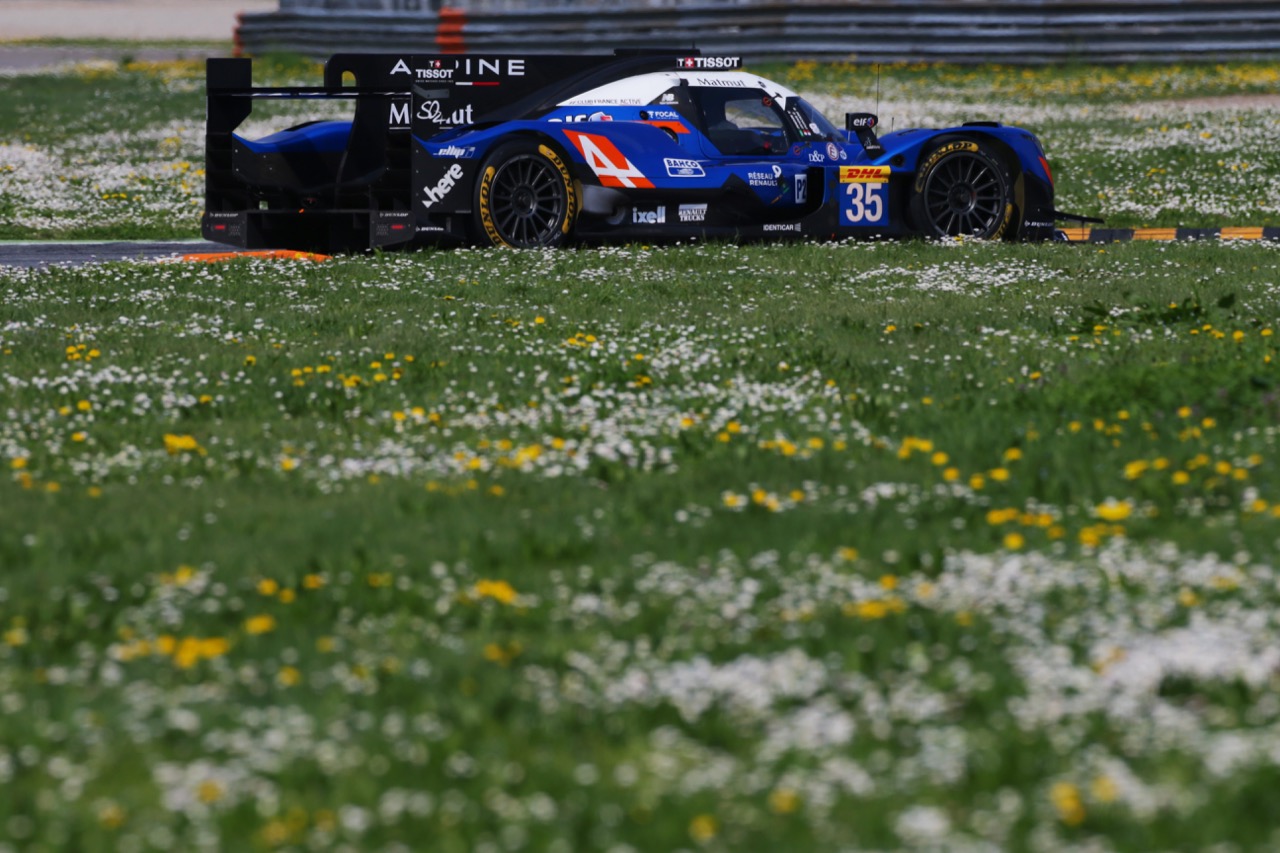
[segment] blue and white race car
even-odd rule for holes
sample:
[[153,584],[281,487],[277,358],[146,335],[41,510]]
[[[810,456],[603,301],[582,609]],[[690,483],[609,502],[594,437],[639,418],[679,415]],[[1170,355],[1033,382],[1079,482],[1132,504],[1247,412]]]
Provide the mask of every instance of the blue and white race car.
[[[430,244],[475,244],[523,248],[552,247],[577,242],[792,238],[833,239],[924,235],[1029,240],[1053,239],[1057,219],[1079,219],[1053,210],[1053,177],[1040,142],[1030,131],[993,122],[974,122],[938,130],[907,129],[877,136],[872,113],[849,113],[841,130],[794,91],[742,69],[738,57],[636,52],[611,56],[339,54],[327,61],[323,87],[253,87],[249,59],[209,59],[205,238],[246,248],[276,248],[328,252]],[[251,140],[236,133],[258,98],[346,98],[355,103],[350,120],[312,122]]]

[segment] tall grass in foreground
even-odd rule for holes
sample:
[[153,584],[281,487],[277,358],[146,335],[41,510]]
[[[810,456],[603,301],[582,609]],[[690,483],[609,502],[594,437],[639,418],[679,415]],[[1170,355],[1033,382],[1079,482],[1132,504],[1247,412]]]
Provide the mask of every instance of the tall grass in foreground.
[[1276,460],[1280,254],[1269,244],[1022,246],[917,243],[438,253],[306,264],[248,261],[219,266],[117,264],[72,270],[2,271],[0,459],[0,834],[18,849],[277,849],[600,850],[1064,849],[1272,848],[1277,841],[1266,804],[1280,779],[1277,618],[1280,493]]

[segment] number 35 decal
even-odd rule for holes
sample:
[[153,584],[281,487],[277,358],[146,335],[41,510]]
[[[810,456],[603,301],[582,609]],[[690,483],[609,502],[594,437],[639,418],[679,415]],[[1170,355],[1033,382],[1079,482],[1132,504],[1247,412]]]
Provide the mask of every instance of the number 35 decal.
[[841,198],[841,223],[847,225],[884,225],[886,209],[885,193],[887,189],[887,183],[871,183],[858,182],[844,184],[845,191]]

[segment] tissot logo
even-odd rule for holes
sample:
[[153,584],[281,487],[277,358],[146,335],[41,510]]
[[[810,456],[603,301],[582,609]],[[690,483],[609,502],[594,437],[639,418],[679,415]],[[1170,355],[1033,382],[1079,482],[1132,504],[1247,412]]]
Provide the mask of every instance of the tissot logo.
[[666,209],[663,205],[653,210],[632,209],[632,224],[650,225],[665,224],[665,213]]
[[716,69],[720,70],[731,69],[738,69],[741,65],[741,57],[712,57],[685,57],[677,60],[677,68],[684,69]]

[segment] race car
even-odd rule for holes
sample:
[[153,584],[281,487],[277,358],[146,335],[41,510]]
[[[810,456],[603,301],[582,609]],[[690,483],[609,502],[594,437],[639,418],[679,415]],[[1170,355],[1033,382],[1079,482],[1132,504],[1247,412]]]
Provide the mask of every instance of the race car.
[[[833,239],[911,236],[1036,240],[1055,238],[1055,220],[1079,218],[1055,211],[1052,173],[1038,138],[1022,128],[981,120],[943,129],[905,129],[877,136],[875,114],[847,113],[841,130],[796,92],[743,69],[740,57],[633,50],[607,56],[338,54],[326,61],[323,87],[254,87],[250,59],[209,59],[207,68],[206,205],[201,227],[205,238],[244,248],[340,252],[446,243],[541,249],[579,242],[789,238]],[[312,121],[252,140],[236,132],[261,99],[347,99],[355,103],[349,119]]]

